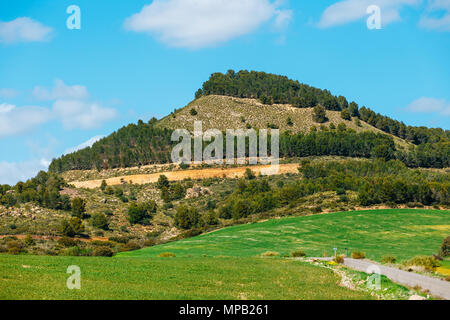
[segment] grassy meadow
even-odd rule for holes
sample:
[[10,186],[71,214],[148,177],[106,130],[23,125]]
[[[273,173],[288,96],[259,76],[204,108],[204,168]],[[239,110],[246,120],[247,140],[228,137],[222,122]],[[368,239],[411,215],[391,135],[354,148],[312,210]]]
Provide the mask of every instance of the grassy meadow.
[[[333,271],[297,261],[267,258],[166,258],[150,259],[78,257],[14,256],[0,255],[0,299],[37,299],[41,300],[56,299],[117,299],[122,300],[161,299],[185,299],[190,300],[221,299],[276,299],[374,299],[367,293],[354,291],[338,285],[340,279]],[[69,265],[78,265],[81,269],[81,290],[68,290],[65,284],[69,276],[66,272]]]
[[349,252],[356,250],[365,252],[368,258],[379,261],[383,256],[388,254],[397,256],[399,260],[408,259],[419,254],[430,255],[438,251],[443,239],[450,233],[450,210],[392,209],[385,210],[357,211],[277,219],[258,223],[234,226],[196,237],[130,252],[122,253],[118,256],[135,257],[155,257],[164,252],[171,252],[180,257],[218,256],[241,257],[250,257],[257,256],[266,251],[273,251],[278,252],[282,255],[287,255],[294,250],[301,249],[305,251],[308,256],[322,256],[325,251],[330,256],[333,252],[333,248],[338,248],[340,253],[345,253],[345,247]]

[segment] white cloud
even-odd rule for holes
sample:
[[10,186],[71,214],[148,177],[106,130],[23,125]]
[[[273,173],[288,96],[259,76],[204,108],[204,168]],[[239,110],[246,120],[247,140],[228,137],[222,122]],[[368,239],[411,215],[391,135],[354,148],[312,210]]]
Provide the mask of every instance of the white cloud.
[[48,109],[36,106],[17,107],[14,105],[4,103],[0,105],[0,138],[2,137],[20,134],[27,132],[44,123],[51,119],[51,114]]
[[147,5],[139,12],[126,19],[125,24],[126,29],[137,32],[145,32],[156,36],[162,41],[172,46],[190,48],[198,48],[211,46],[228,41],[237,37],[253,32],[263,24],[275,18],[275,26],[279,27],[288,23],[292,15],[290,11],[280,9],[281,1],[270,2],[269,0],[154,0],[151,4]]
[[0,184],[5,184],[14,185],[20,181],[24,181],[33,177],[41,170],[47,170],[50,162],[44,158],[21,162],[0,162]]
[[91,129],[100,127],[102,123],[112,120],[117,116],[117,112],[115,109],[102,107],[100,104],[76,100],[57,100],[53,105],[53,113],[59,118],[60,118],[64,126],[69,129],[79,128],[84,129]]
[[14,20],[7,22],[0,22],[0,42],[5,43],[29,42],[44,41],[48,39],[50,34],[53,30],[49,27],[45,26],[39,22],[27,17],[21,17]]
[[69,86],[65,84],[62,80],[56,79],[54,85],[54,86],[51,90],[38,86],[34,87],[33,93],[34,97],[39,100],[47,100],[68,99],[85,99],[89,97],[88,89],[84,86],[78,85]]
[[8,99],[16,97],[19,93],[19,92],[13,89],[5,88],[0,88],[0,97],[2,98],[6,98]]
[[[428,6],[427,13],[422,16],[419,22],[419,26],[426,29],[439,31],[450,32],[450,0],[430,0]],[[442,15],[435,15],[440,13]]]
[[406,109],[407,111],[419,113],[437,113],[443,116],[450,116],[450,102],[448,102],[444,99],[440,99],[424,97],[421,97],[410,104]]
[[404,6],[420,4],[421,0],[342,0],[328,7],[323,13],[320,21],[318,25],[322,28],[326,28],[344,24],[356,21],[368,16],[366,12],[368,7],[372,5],[376,5],[380,7],[381,11],[381,21],[383,26],[396,21],[400,20],[400,11]]
[[65,153],[62,154],[69,154],[92,146],[93,144],[102,139],[106,136],[103,135],[97,135],[99,136],[95,136],[88,140],[75,147],[70,148],[63,152]]

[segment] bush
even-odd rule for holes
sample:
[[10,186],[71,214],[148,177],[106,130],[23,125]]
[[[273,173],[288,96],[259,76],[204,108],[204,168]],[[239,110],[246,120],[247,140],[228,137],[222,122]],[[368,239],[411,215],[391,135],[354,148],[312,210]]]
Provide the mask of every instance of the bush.
[[190,113],[192,116],[196,116],[198,113],[193,107],[190,111]]
[[157,205],[155,201],[152,200],[147,202],[137,204],[137,203],[133,202],[128,209],[128,219],[131,224],[137,224],[146,225],[150,224],[150,220],[152,219],[153,215],[157,210]]
[[109,229],[109,225],[107,217],[104,214],[100,213],[95,213],[91,218],[91,225],[95,228],[101,229],[103,230],[107,230]]
[[353,251],[351,255],[353,259],[365,259],[365,253],[363,252],[357,251]]
[[351,116],[348,110],[347,109],[343,109],[341,112],[341,118],[345,120],[351,120]]
[[196,208],[183,205],[179,207],[178,206],[174,219],[174,223],[176,227],[183,229],[189,229],[197,227],[200,221],[200,215],[197,210]]
[[326,115],[326,110],[323,106],[319,105],[317,105],[314,107],[313,114],[313,120],[318,123],[324,123],[328,121],[328,119]]
[[84,232],[84,227],[83,223],[81,219],[77,217],[75,217],[68,220],[66,219],[62,221],[60,229],[61,229],[61,233],[65,236],[69,237],[73,237]]
[[58,240],[58,244],[60,244],[60,245],[68,248],[69,247],[73,247],[77,246],[77,241],[74,240],[74,239],[67,237],[63,237]]
[[108,240],[111,241],[118,243],[125,244],[129,241],[129,238],[128,237],[112,236],[114,237],[109,237]]
[[112,257],[114,253],[112,249],[106,246],[99,246],[93,250],[93,255],[95,256]]
[[450,236],[448,236],[448,237],[444,239],[439,252],[439,255],[443,257],[446,257],[450,255]]
[[256,178],[256,176],[253,171],[249,168],[248,167],[245,171],[244,175],[245,179],[250,180],[252,180]]
[[80,247],[76,246],[72,247],[70,247],[65,249],[62,253],[62,255],[67,256],[81,256],[83,255],[83,251]]
[[35,240],[33,239],[31,235],[27,235],[24,240],[25,245],[28,246],[33,246],[35,244]]
[[114,190],[111,186],[107,186],[104,192],[104,193],[108,195],[112,195],[114,194]]
[[437,267],[439,267],[440,264],[438,260],[433,257],[429,256],[417,256],[415,257],[414,257],[410,260],[405,262],[406,266],[412,266],[423,267],[425,270],[432,271]]
[[86,210],[86,201],[83,199],[78,197],[76,198],[75,198],[71,201],[72,215],[72,216],[82,219]]
[[135,240],[131,240],[125,245],[125,249],[128,251],[131,251],[138,250],[142,248],[141,244],[137,241]]
[[272,251],[268,251],[261,254],[262,257],[277,257],[281,255],[279,254],[281,253]]
[[167,187],[165,188],[169,187],[169,182],[168,178],[164,175],[160,175],[156,185],[158,189],[163,189],[161,188]]
[[158,256],[158,257],[163,258],[168,258],[175,257],[177,256],[173,253],[169,252],[163,252],[165,253],[160,253]]
[[332,261],[333,261],[338,264],[343,264],[344,262],[344,255],[338,255],[334,257]]
[[390,255],[386,255],[382,257],[381,262],[388,264],[394,264],[397,260],[396,256]]
[[13,255],[17,255],[23,252],[27,252],[24,249],[24,243],[19,240],[9,240],[7,243],[6,247],[8,251],[8,253]]
[[291,253],[291,257],[305,257],[306,255],[306,253],[302,250],[297,250],[292,252]]

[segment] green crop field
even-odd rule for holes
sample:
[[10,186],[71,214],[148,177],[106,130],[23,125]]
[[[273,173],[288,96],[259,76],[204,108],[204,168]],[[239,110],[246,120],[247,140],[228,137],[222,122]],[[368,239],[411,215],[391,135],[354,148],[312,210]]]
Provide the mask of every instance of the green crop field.
[[390,209],[386,210],[357,211],[279,219],[272,220],[259,223],[235,226],[193,238],[131,252],[121,253],[120,256],[135,257],[155,257],[164,252],[171,252],[180,257],[216,256],[247,257],[257,256],[266,251],[276,251],[283,255],[297,249],[302,249],[310,256],[322,256],[325,250],[330,256],[337,247],[340,253],[345,253],[345,247],[350,252],[354,250],[364,251],[369,259],[380,260],[382,256],[389,254],[396,255],[400,260],[407,259],[419,254],[430,255],[438,251],[443,239],[450,234],[450,211],[439,210]]
[[[166,299],[323,299],[373,299],[369,294],[348,289],[338,285],[340,278],[330,270],[297,261],[267,258],[143,258],[139,259],[125,258],[68,257],[22,256],[0,255],[0,299]],[[65,284],[69,276],[66,272],[69,265],[78,265],[81,270],[81,290],[68,290]]]

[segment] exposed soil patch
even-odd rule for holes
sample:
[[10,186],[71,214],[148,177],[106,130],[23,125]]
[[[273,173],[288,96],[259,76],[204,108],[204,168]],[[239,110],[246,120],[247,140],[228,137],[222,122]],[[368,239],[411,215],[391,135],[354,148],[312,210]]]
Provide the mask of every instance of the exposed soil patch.
[[[144,184],[155,183],[161,175],[165,175],[170,181],[181,181],[190,178],[193,180],[212,178],[238,178],[243,177],[247,168],[250,168],[257,176],[261,173],[266,173],[270,176],[270,172],[264,172],[272,167],[269,165],[259,165],[255,166],[230,168],[215,168],[199,169],[176,171],[147,174],[133,175],[110,178],[105,180],[107,184],[112,186],[126,183],[139,184]],[[77,188],[85,188],[92,189],[100,187],[102,182],[101,178],[96,180],[84,181],[75,181],[70,183]],[[273,172],[272,174],[298,173],[298,168],[299,164],[293,163],[295,164],[280,164],[278,172]]]

